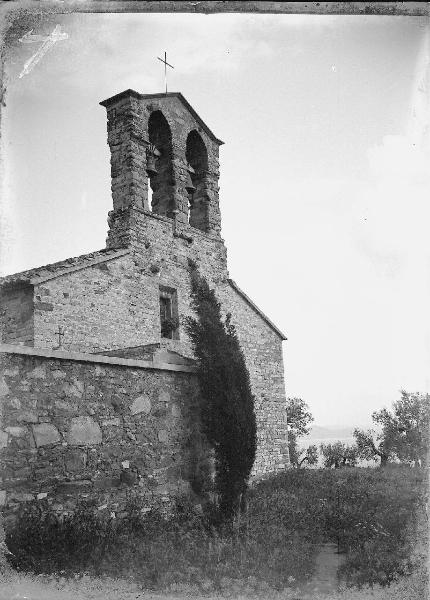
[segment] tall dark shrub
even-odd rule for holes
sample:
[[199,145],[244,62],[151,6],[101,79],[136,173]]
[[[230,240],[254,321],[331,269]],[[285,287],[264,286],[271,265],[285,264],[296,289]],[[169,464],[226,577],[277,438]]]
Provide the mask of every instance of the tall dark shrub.
[[197,318],[188,318],[186,324],[187,330],[192,342],[199,369],[198,376],[202,395],[201,418],[203,431],[214,450],[215,460],[215,484],[219,499],[219,506],[221,513],[228,522],[237,511],[246,491],[256,452],[256,421],[254,409],[254,398],[251,391],[249,375],[234,327],[228,314],[224,323],[221,316],[221,308],[214,291],[196,269],[192,267],[191,276],[191,292],[192,302]]

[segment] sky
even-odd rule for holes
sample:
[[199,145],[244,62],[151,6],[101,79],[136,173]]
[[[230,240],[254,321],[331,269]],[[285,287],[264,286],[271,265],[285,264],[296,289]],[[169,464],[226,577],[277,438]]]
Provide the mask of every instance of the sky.
[[366,426],[373,412],[400,398],[399,390],[430,392],[430,249],[428,229],[430,218],[429,76],[429,22],[420,17],[222,14],[82,14],[51,16],[37,23],[32,35],[47,35],[59,24],[68,37],[59,41],[34,65],[27,63],[42,44],[16,41],[7,56],[7,91],[2,128],[3,176],[0,271],[3,275],[104,248],[107,230],[106,215],[112,207],[105,110],[98,102],[131,87],[142,94],[163,92],[164,70],[157,58],[165,52],[174,68],[168,72],[168,90],[181,92],[224,145],[220,149],[220,202],[231,277],[289,338],[284,344],[286,396],[299,396],[307,402],[318,426]]

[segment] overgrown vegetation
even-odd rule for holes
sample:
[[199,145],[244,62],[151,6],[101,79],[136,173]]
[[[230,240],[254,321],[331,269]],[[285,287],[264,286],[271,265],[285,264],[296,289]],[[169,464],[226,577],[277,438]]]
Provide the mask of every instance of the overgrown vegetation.
[[426,466],[428,462],[428,456],[430,445],[430,394],[410,393],[402,390],[400,399],[394,402],[391,411],[385,408],[372,414],[372,420],[380,429],[379,431],[354,429],[354,434],[359,456],[367,460],[380,460],[381,466],[385,466],[391,459],[417,466]]
[[10,560],[12,564],[21,570],[39,573],[60,572],[58,571],[78,572],[84,570],[91,564],[97,564],[115,541],[116,533],[113,519],[102,519],[92,508],[85,504],[80,504],[72,514],[61,517],[54,513],[47,502],[31,502],[22,509],[15,527],[6,538],[6,543],[13,556]]
[[301,398],[294,397],[292,398],[287,398],[287,407],[286,407],[288,427],[288,444],[290,461],[293,467],[298,468],[302,467],[305,463],[310,466],[315,465],[318,461],[318,450],[315,445],[311,445],[307,448],[299,449],[298,444],[298,438],[308,435],[310,431],[310,426],[314,419],[309,410],[307,403]]
[[356,447],[339,441],[332,443],[321,444],[320,447],[321,454],[323,458],[323,464],[325,468],[333,468],[337,469],[343,467],[351,467],[356,466],[358,459],[358,451]]
[[247,514],[234,529],[221,533],[210,526],[210,515],[198,514],[192,506],[186,504],[178,505],[172,517],[166,520],[157,510],[143,515],[136,504],[125,521],[103,518],[89,507],[80,507],[74,515],[60,520],[45,507],[47,514],[30,505],[19,518],[15,528],[8,533],[7,544],[14,555],[12,562],[17,569],[39,573],[61,573],[68,575],[76,572],[130,578],[148,588],[176,590],[185,585],[199,592],[217,590],[261,591],[271,588],[280,590],[299,584],[311,576],[316,554],[322,541],[337,542],[345,557],[341,575],[348,585],[380,584],[386,586],[414,569],[413,542],[408,534],[415,526],[415,517],[425,500],[426,483],[424,470],[404,467],[384,469],[291,470],[260,483],[250,490]]
[[249,477],[254,463],[256,450],[256,421],[254,409],[254,399],[251,389],[248,370],[229,314],[223,322],[221,315],[221,308],[214,291],[191,263],[191,299],[197,318],[187,318],[186,327],[194,348],[194,352],[198,365],[198,376],[201,393],[201,414],[202,430],[214,451],[215,465],[215,487],[219,500],[218,505],[223,522],[230,522],[244,503]]

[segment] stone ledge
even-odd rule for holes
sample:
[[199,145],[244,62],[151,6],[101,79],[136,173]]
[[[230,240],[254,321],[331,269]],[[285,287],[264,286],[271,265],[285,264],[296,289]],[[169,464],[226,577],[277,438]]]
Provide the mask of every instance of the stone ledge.
[[[224,240],[221,235],[203,231],[189,225],[181,224],[180,229],[173,237],[189,237],[200,238],[204,240],[208,239],[217,243],[224,244]],[[148,210],[135,206],[131,206],[130,209],[138,213],[170,225],[173,231],[174,219],[163,215],[159,215]]]
[[165,363],[155,363],[148,361],[121,358],[101,355],[73,352],[69,352],[47,349],[36,348],[25,346],[18,346],[6,344],[0,344],[0,353],[24,355],[80,362],[123,366],[131,368],[168,371],[191,373],[196,373],[198,368],[194,366],[188,365]]

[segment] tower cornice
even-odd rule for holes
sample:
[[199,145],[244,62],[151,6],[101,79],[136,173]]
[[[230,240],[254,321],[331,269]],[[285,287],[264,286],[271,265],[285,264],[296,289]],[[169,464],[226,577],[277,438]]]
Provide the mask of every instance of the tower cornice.
[[161,100],[165,98],[178,98],[185,107],[199,124],[209,137],[220,146],[224,144],[224,142],[215,136],[215,135],[181,93],[175,92],[152,94],[141,94],[132,89],[128,89],[107,99],[100,102],[99,104],[104,107],[107,108],[121,100],[128,97],[132,97],[138,100],[145,100],[156,99]]

